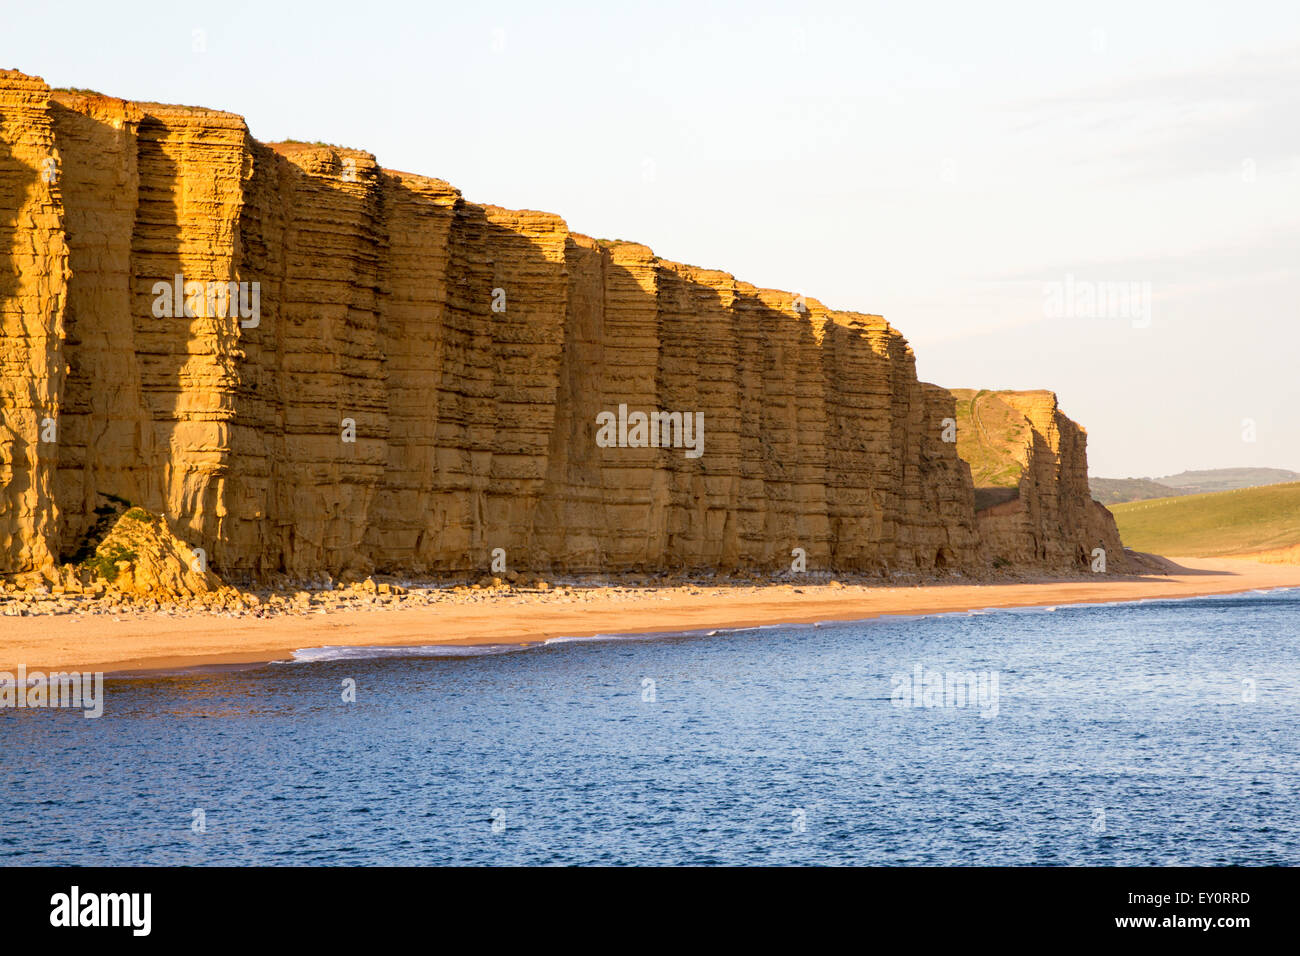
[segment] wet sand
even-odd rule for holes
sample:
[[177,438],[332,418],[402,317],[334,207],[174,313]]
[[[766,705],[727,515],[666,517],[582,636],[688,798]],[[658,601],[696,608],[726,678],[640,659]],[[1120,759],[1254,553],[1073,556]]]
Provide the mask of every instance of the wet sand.
[[0,618],[0,671],[14,672],[21,663],[29,670],[140,671],[257,663],[291,658],[295,649],[328,645],[427,645],[530,644],[556,637],[687,631],[768,624],[865,619],[883,615],[912,615],[980,609],[1171,598],[1300,586],[1300,567],[1224,558],[1173,558],[1180,568],[1169,574],[1091,580],[982,584],[930,584],[918,586],[842,585],[675,586],[658,589],[584,588],[549,594],[515,592],[465,603],[341,610],[268,618],[232,618],[219,615],[179,618],[157,613],[111,616],[43,615]]

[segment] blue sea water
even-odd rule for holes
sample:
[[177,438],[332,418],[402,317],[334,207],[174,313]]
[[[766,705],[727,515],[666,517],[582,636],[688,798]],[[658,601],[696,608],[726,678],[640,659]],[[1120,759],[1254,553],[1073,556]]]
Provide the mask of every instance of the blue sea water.
[[[88,720],[75,711],[0,710],[0,864],[105,864],[1298,864],[1300,852],[1300,589],[1188,600],[980,612],[674,636],[562,641],[521,649],[368,651],[327,649],[251,669],[108,680],[104,716]],[[940,697],[937,706],[906,706],[898,694],[919,666],[926,672],[973,672],[997,683],[996,707]],[[356,702],[342,701],[346,680],[355,681]]]

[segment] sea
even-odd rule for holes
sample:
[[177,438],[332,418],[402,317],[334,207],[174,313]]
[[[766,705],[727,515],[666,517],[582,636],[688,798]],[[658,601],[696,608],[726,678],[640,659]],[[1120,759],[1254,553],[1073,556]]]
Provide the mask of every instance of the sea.
[[1300,865],[1300,588],[1199,598],[875,618],[855,622],[555,640],[524,647],[303,648],[291,659],[257,666],[106,678],[103,716],[89,720],[78,710],[0,710],[0,864],[313,865]]

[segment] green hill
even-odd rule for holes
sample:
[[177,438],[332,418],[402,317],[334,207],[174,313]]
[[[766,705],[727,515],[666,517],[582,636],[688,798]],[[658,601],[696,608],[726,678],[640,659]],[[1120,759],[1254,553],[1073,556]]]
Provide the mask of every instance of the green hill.
[[1176,489],[1183,494],[1197,494],[1300,481],[1300,473],[1287,470],[1271,468],[1222,468],[1205,470],[1188,471],[1155,479],[1161,484]]
[[1176,496],[1182,493],[1178,490],[1150,479],[1142,478],[1112,479],[1090,477],[1089,482],[1092,497],[1103,504],[1109,505],[1126,502]]
[[1095,499],[1106,505],[1125,502],[1190,494],[1197,494],[1300,481],[1300,473],[1276,468],[1224,468],[1182,472],[1176,475],[1154,478],[1134,478],[1114,479],[1095,477],[1089,477],[1092,494]]
[[1110,505],[1125,546],[1140,551],[1173,556],[1225,556],[1280,549],[1300,545],[1300,482]]

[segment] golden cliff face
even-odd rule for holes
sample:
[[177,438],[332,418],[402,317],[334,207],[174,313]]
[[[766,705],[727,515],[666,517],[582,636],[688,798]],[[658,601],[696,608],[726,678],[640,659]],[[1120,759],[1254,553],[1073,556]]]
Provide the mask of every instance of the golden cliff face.
[[59,515],[53,506],[56,481],[58,422],[67,369],[62,354],[69,256],[55,171],[56,148],[46,86],[38,80],[8,72],[0,74],[0,242],[6,261],[0,272],[0,479],[0,569],[24,570],[49,566],[58,554]]
[[1091,497],[1087,478],[1086,431],[1062,413],[1055,394],[1048,391],[980,391],[961,389],[952,391],[958,410],[958,452],[973,470],[979,537],[987,559],[1000,565],[1090,569],[1098,560],[1096,549],[1102,549],[1107,570],[1126,570],[1127,562],[1112,514]]
[[[918,381],[908,343],[880,317],[830,310],[817,301],[748,285],[728,274],[663,260],[641,244],[599,241],[571,232],[557,215],[472,204],[444,181],[383,169],[365,152],[303,143],[259,144],[232,113],[51,92],[38,79],[0,71],[0,412],[0,574],[44,571],[84,546],[109,494],[167,518],[169,527],[228,581],[388,572],[414,575],[487,571],[498,548],[511,570],[790,569],[793,549],[804,549],[808,569],[879,571],[980,568],[1012,533],[976,514],[970,469],[943,430],[956,414],[953,395]],[[1033,562],[1070,564],[1093,538],[1081,430],[1054,411],[1042,439],[1063,467],[1028,459],[1029,526],[1062,526],[1033,546]]]

